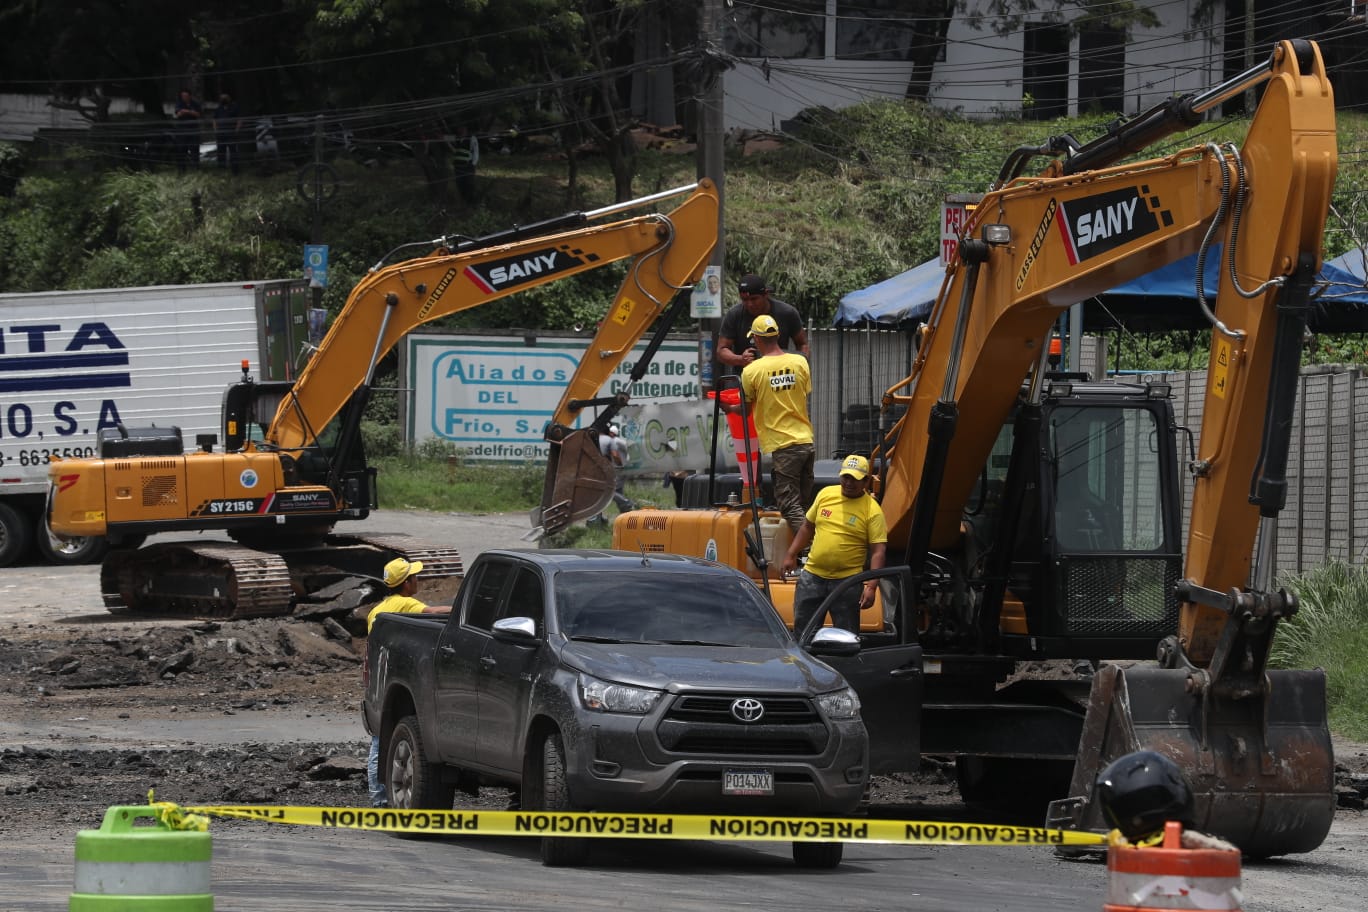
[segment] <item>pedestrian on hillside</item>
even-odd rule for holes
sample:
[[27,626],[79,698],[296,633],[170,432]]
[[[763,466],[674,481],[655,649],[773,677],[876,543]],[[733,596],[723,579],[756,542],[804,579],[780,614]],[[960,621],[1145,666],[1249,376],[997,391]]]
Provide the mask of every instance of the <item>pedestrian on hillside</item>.
[[[863,456],[851,455],[842,462],[838,484],[825,487],[817,494],[801,528],[791,541],[780,568],[786,576],[796,570],[798,556],[811,544],[807,559],[799,573],[793,601],[795,633],[801,635],[828,595],[845,579],[868,569],[880,569],[885,566],[887,533],[886,521],[881,507],[868,490],[869,462]],[[860,626],[860,612],[874,604],[877,582],[870,580],[841,604],[832,606],[831,614],[832,625],[858,633]]]
[[[614,491],[612,499],[620,514],[637,510],[639,506],[625,495],[625,477],[623,470],[629,462],[629,447],[627,441],[620,436],[620,427],[616,424],[610,424],[606,432],[598,437],[601,454],[609,460],[614,470]],[[596,524],[606,524],[606,518],[602,512],[590,521]]]
[[796,308],[771,296],[766,281],[758,275],[749,274],[742,277],[738,285],[740,302],[727,310],[722,319],[719,331],[717,358],[724,366],[723,374],[737,374],[758,355],[756,348],[747,341],[749,329],[756,317],[767,315],[773,317],[779,329],[777,344],[780,350],[787,350],[791,343],[805,358],[810,355],[809,342],[801,317]]
[[[424,568],[421,561],[410,562],[402,558],[396,558],[385,565],[384,572],[384,583],[389,589],[389,595],[366,612],[368,635],[378,615],[386,612],[409,613],[440,613],[450,611],[446,606],[430,606],[415,598],[417,587],[416,575]],[[367,779],[370,799],[372,807],[386,807],[388,803],[386,790],[383,779],[379,774],[380,752],[380,740],[378,734],[373,733],[367,761]]]
[[181,89],[175,103],[173,115],[175,123],[176,156],[178,171],[184,173],[186,167],[197,168],[199,161],[199,135],[202,107],[199,101],[195,99],[189,89]]
[[810,366],[805,355],[786,352],[780,347],[781,329],[773,316],[766,314],[754,318],[748,334],[760,356],[747,362],[740,379],[745,402],[722,406],[729,412],[740,413],[744,407],[753,417],[762,453],[769,455],[774,494],[778,507],[795,535],[801,527],[813,493],[815,459],[814,436],[807,403],[811,390]]
[[230,168],[233,175],[239,174],[241,133],[243,124],[238,105],[229,93],[223,93],[213,114],[216,138],[216,153],[217,167],[221,170]]
[[452,150],[455,181],[458,192],[464,202],[472,206],[477,200],[477,192],[475,180],[476,167],[479,161],[479,146],[478,139],[465,124],[460,124],[451,145]]

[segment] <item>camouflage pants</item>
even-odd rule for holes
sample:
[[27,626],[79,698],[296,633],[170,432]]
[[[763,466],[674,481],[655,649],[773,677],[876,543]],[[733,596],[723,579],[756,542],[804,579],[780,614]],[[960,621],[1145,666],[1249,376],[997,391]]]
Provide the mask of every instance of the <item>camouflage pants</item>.
[[813,498],[815,454],[814,444],[795,444],[777,451],[771,455],[771,473],[775,498],[779,509],[794,534],[802,527],[807,509]]

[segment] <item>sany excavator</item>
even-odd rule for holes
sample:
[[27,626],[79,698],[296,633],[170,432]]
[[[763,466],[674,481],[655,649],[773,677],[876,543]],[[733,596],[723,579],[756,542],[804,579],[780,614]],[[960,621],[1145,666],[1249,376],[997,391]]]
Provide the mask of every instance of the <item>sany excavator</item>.
[[[337,521],[364,519],[377,505],[374,469],[366,465],[359,427],[378,361],[410,330],[441,317],[470,309],[508,295],[630,258],[625,278],[567,387],[556,426],[570,426],[667,306],[698,281],[716,243],[719,199],[710,181],[700,183],[473,239],[442,238],[422,244],[431,254],[375,267],[358,283],[317,349],[294,382],[254,382],[247,374],[224,393],[222,451],[215,452],[213,434],[197,442],[201,450],[185,454],[177,429],[129,428],[102,440],[99,458],[61,460],[50,465],[49,521],[55,533],[74,536],[107,536],[124,546],[110,552],[102,567],[102,587],[107,607],[142,612],[240,617],[288,613],[296,595],[321,589],[349,574],[379,577],[385,563],[397,556],[423,560],[428,580],[460,574],[460,558],[452,549],[425,546],[406,536],[364,538],[329,534]],[[613,469],[596,448],[572,448],[564,466],[579,477],[577,504],[552,504],[551,513],[580,519],[601,509],[613,493]],[[137,547],[150,533],[226,530],[233,541],[184,541]],[[644,214],[605,223],[605,216],[687,195],[670,213]]]
[[[1312,850],[1322,842],[1334,817],[1333,768],[1322,671],[1271,671],[1267,665],[1274,631],[1298,606],[1274,581],[1276,521],[1286,495],[1286,468],[1300,355],[1337,165],[1335,103],[1317,45],[1285,40],[1267,62],[1210,91],[1171,100],[1083,145],[1066,136],[1015,152],[973,214],[923,335],[911,375],[889,387],[883,404],[907,409],[873,457],[889,529],[888,569],[852,576],[849,587],[880,575],[900,581],[882,588],[896,608],[863,612],[858,655],[831,660],[861,693],[874,773],[916,768],[918,753],[954,757],[965,800],[992,804],[1032,797],[1054,825],[1106,829],[1091,794],[1096,773],[1115,757],[1146,747],[1179,761],[1197,794],[1197,828],[1226,837],[1255,857]],[[1164,384],[1097,382],[1049,371],[1050,331],[1066,307],[1195,252],[1223,258],[1223,278],[1214,300],[1200,302],[1213,330],[1201,436],[1188,466],[1194,489],[1186,550],[1182,545],[1178,429]],[[614,532],[619,547],[711,554],[740,568],[777,559],[746,547],[747,510],[639,511],[618,517]],[[1242,146],[1207,143],[1141,162],[1125,158],[1200,120],[1218,102],[1267,82]],[[790,610],[792,583],[766,582],[781,613]],[[1040,174],[1021,176],[1038,155],[1050,159]]]

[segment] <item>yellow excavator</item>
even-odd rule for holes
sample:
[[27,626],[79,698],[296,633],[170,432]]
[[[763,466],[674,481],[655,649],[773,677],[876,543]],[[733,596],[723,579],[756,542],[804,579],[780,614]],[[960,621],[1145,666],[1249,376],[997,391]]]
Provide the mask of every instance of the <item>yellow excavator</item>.
[[[1277,516],[1285,502],[1287,458],[1301,351],[1337,168],[1335,104],[1319,48],[1309,41],[1283,41],[1265,63],[1212,90],[1170,100],[1084,144],[1064,135],[1014,152],[972,215],[925,329],[910,376],[889,385],[884,406],[907,409],[872,455],[889,532],[887,569],[852,576],[849,583],[888,576],[889,606],[865,610],[857,656],[831,660],[862,694],[874,773],[915,768],[919,754],[953,756],[964,799],[994,805],[1031,798],[1053,825],[1105,828],[1091,793],[1097,772],[1117,756],[1150,747],[1179,762],[1193,782],[1197,828],[1224,836],[1255,857],[1309,851],[1324,841],[1336,808],[1323,672],[1268,669],[1270,642],[1298,602],[1273,579]],[[1183,430],[1175,426],[1167,384],[1102,382],[1049,370],[1049,341],[1057,319],[1069,306],[1193,253],[1222,258],[1222,280],[1213,300],[1198,294],[1213,335],[1201,433],[1187,462],[1194,490],[1185,548],[1179,481]],[[616,519],[618,547],[708,554],[763,578],[776,557],[748,539],[750,511],[725,507],[699,511],[637,511]],[[1242,145],[1205,143],[1146,160],[1127,161],[1133,154],[1197,123],[1214,105],[1263,83],[1263,92]],[[765,579],[778,610],[790,611],[792,582]],[[1038,173],[1025,174],[1037,157],[1048,161]]]
[[[598,425],[628,397],[592,398],[673,300],[675,309],[657,326],[656,347],[708,262],[717,238],[718,196],[712,182],[703,182],[474,239],[444,237],[421,244],[432,253],[386,265],[390,253],[359,282],[300,375],[293,382],[254,382],[244,361],[242,381],[227,388],[223,406],[223,447],[212,434],[196,441],[198,451],[186,453],[177,428],[116,428],[102,436],[98,458],[56,460],[50,465],[49,523],[60,535],[109,537],[116,546],[102,564],[102,588],[107,608],[149,613],[244,617],[288,613],[297,596],[325,589],[347,575],[381,576],[384,564],[397,556],[423,560],[429,581],[462,573],[457,552],[404,537],[331,535],[337,521],[364,519],[377,505],[374,469],[366,464],[359,425],[379,360],[410,330],[444,316],[615,262],[629,260],[626,276],[571,379],[551,427],[572,428],[587,404],[608,402]],[[613,494],[613,469],[597,448],[570,443],[563,460],[557,447],[549,478],[561,471],[573,474],[575,503],[552,501],[545,512],[571,522],[600,511]],[[137,547],[151,534],[225,529],[232,541],[185,540]],[[674,210],[605,221],[606,217],[685,196]]]

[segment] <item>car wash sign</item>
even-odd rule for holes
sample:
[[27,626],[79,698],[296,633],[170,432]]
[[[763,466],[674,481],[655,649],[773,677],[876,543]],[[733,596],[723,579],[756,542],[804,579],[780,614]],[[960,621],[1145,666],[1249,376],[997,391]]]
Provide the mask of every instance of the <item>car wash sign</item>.
[[[589,340],[540,338],[532,345],[521,337],[414,335],[409,336],[406,352],[408,384],[412,391],[407,421],[415,444],[434,438],[452,443],[473,460],[516,463],[545,460],[550,449],[542,434],[573,377]],[[697,350],[693,341],[666,341],[650,362],[642,379],[633,384],[630,377],[637,360],[645,354],[646,342],[639,343],[595,395],[609,396],[626,391],[636,403],[676,401],[699,398]],[[574,426],[586,426],[597,412],[587,408]]]

